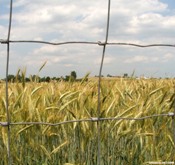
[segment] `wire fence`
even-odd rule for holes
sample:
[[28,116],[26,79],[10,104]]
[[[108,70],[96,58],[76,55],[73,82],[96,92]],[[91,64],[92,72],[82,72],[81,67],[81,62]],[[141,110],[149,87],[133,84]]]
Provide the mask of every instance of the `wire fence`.
[[[13,4],[13,0],[10,0],[9,24],[8,28],[8,32],[7,39],[0,39],[0,43],[2,44],[6,44],[7,46],[6,72],[6,87],[5,91],[6,95],[6,122],[0,122],[0,126],[7,128],[7,145],[8,165],[14,164],[13,163],[11,159],[11,140],[10,142],[11,136],[11,130],[13,126],[20,125],[41,125],[56,126],[64,124],[85,122],[96,122],[98,130],[97,134],[98,140],[98,148],[97,161],[97,165],[101,165],[101,124],[100,126],[101,121],[118,120],[145,120],[156,117],[171,117],[172,119],[172,128],[174,144],[175,144],[175,104],[174,107],[174,112],[172,112],[161,114],[153,114],[153,115],[136,118],[122,117],[116,117],[102,118],[100,117],[101,111],[101,87],[102,71],[104,62],[106,47],[109,45],[114,46],[118,45],[123,46],[131,46],[144,48],[151,47],[175,47],[175,44],[150,44],[144,45],[132,43],[122,43],[108,42],[109,25],[110,19],[111,0],[108,0],[108,10],[107,17],[106,30],[105,41],[98,41],[94,42],[94,41],[90,42],[84,41],[79,41],[57,42],[41,41],[25,40],[10,40],[11,31],[12,15]],[[16,43],[23,43],[42,44],[55,45],[55,46],[59,45],[76,44],[82,44],[97,45],[102,46],[103,50],[102,51],[101,61],[99,70],[98,81],[98,93],[97,112],[97,117],[94,117],[85,119],[81,119],[65,121],[57,123],[37,122],[11,122],[9,110],[9,95],[8,91],[9,87],[8,80],[9,68],[10,46],[11,44],[15,44]],[[174,162],[159,162],[159,164],[174,164]],[[156,162],[149,162],[149,164],[156,164]],[[174,158],[171,159],[174,161]]]

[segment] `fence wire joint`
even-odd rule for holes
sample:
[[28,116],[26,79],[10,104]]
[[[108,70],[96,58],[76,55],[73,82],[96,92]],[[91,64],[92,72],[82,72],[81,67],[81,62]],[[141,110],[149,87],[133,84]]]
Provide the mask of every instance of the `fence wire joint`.
[[6,44],[10,41],[6,40],[0,39],[0,43],[2,44]]
[[91,117],[91,120],[94,122],[98,121],[100,119],[96,117]]
[[175,116],[173,112],[169,112],[168,115],[169,116],[173,116],[171,117]]
[[0,125],[4,127],[9,126],[9,123],[7,122],[0,122]]
[[103,46],[107,44],[108,43],[104,42],[98,41],[98,45],[101,46]]

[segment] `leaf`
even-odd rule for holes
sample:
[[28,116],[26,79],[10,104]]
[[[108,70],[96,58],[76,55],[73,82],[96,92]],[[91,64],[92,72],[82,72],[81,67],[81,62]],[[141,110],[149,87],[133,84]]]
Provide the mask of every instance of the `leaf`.
[[55,106],[53,106],[45,108],[45,110],[60,110],[60,108]]
[[36,88],[31,92],[31,96],[35,93],[40,89],[43,87],[41,86],[40,86]]
[[76,98],[73,99],[64,104],[60,109],[61,112],[63,109],[64,109],[70,104],[76,100],[78,99]]
[[74,113],[72,111],[68,110],[68,111],[73,117],[74,118],[76,119],[76,117]]
[[80,84],[82,84],[87,81],[90,74],[90,72],[89,72],[82,78],[84,79],[82,79]]
[[47,62],[46,60],[41,67],[40,66],[39,72],[43,69]]
[[51,157],[49,151],[42,145],[40,145],[41,148],[45,154],[48,158],[50,161],[51,159]]
[[173,147],[174,146],[175,146],[174,142],[171,136],[169,135],[168,134],[168,139],[169,139]]
[[154,94],[158,91],[164,88],[165,87],[161,87],[159,88],[158,88],[149,93],[149,97],[150,96]]
[[5,127],[2,127],[2,138],[3,142],[7,149],[8,143],[7,131]]
[[56,153],[64,146],[69,142],[67,141],[66,141],[60,145],[51,152],[51,154],[55,154]]
[[29,128],[33,126],[34,125],[29,125],[25,127],[18,131],[16,135],[20,134],[21,133]]
[[112,107],[114,104],[116,100],[114,99],[110,105],[109,106],[106,112],[107,115],[109,112],[112,108]]

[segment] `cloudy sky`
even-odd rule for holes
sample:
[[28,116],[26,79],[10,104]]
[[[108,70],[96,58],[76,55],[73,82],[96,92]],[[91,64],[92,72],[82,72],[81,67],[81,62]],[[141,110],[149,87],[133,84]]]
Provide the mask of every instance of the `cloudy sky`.
[[[13,10],[12,27],[10,40],[34,40],[55,42],[76,41],[90,41],[95,42],[99,41],[104,42],[105,38],[108,0],[37,0],[13,0]],[[175,0],[111,0],[111,12],[108,42],[123,42],[141,44],[175,44]],[[103,47],[98,45],[81,45],[79,44],[54,46],[32,43],[12,43],[10,46],[10,63],[9,74],[16,74],[17,70],[27,68],[27,74],[38,74],[38,71],[42,64],[47,61],[46,65],[39,74],[41,76],[63,76],[67,75],[74,70],[77,72],[78,77],[84,76],[87,72],[91,72],[91,75],[98,75],[99,71]],[[103,75],[111,74],[112,75],[122,75],[125,73],[132,74],[134,71],[136,76],[163,77],[175,77],[175,47],[162,47],[142,48],[127,46],[107,46],[104,63],[103,71]],[[8,30],[9,6],[9,0],[0,0],[0,39],[6,39]],[[6,57],[6,44],[0,44],[0,78],[5,77]]]

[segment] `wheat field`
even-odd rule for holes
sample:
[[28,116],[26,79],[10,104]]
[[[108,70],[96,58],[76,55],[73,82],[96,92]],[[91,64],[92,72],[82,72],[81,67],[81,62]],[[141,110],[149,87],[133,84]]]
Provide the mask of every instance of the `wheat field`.
[[[11,159],[13,164],[44,165],[93,165],[97,164],[97,122],[85,122],[64,124],[56,126],[40,125],[14,125],[10,126],[11,130]],[[62,81],[58,82],[42,83],[33,82],[27,83],[9,83],[9,109],[11,122],[41,122],[56,123],[64,121],[82,119],[88,119],[92,117],[97,117],[98,82],[94,79],[89,79],[88,81],[76,82],[66,82]],[[145,164],[150,161],[173,161],[174,149],[172,122],[172,117],[166,116],[160,116],[142,120],[112,120],[100,122],[101,132],[101,165],[132,165]],[[122,78],[112,80],[102,79],[101,90],[101,111],[100,118],[113,117],[133,117],[137,118],[157,114],[166,114],[174,111],[173,106],[175,91],[175,79],[151,79],[147,80],[127,79]],[[0,151],[1,159],[0,164],[7,164],[7,128],[0,126]],[[0,121],[6,122],[5,95],[5,82],[0,83]]]

